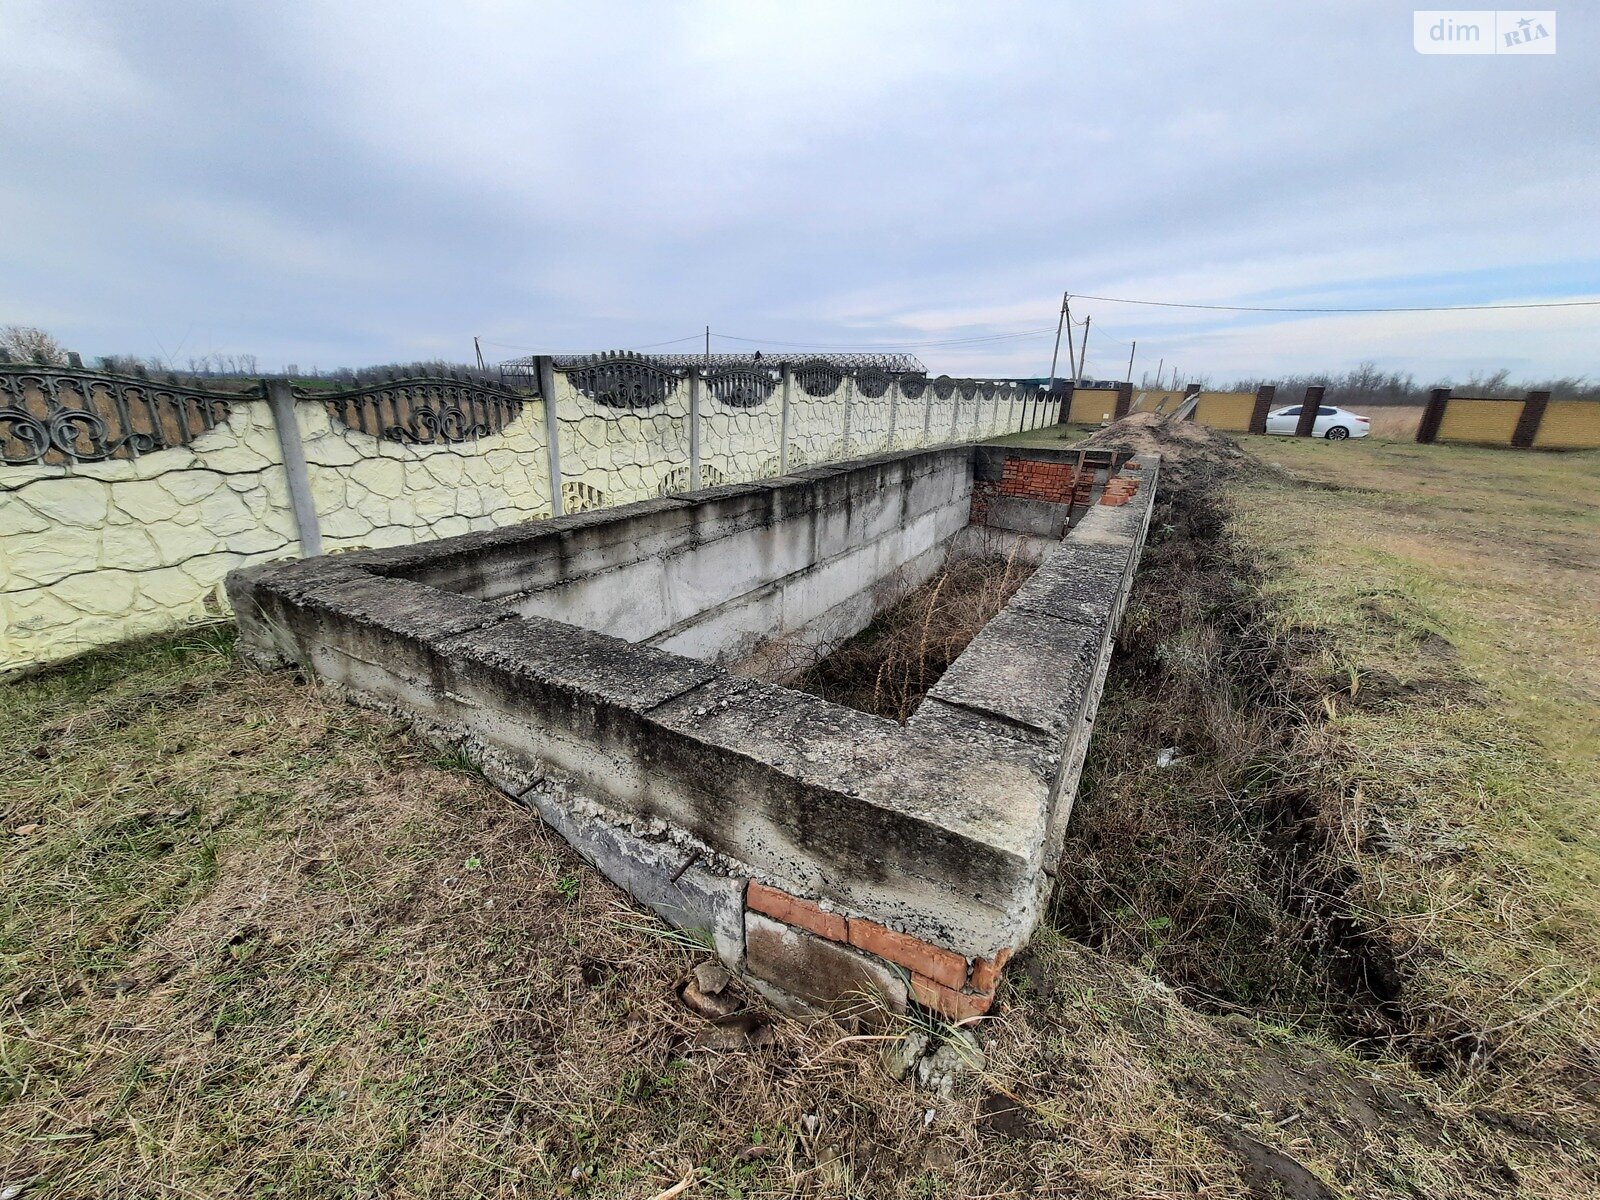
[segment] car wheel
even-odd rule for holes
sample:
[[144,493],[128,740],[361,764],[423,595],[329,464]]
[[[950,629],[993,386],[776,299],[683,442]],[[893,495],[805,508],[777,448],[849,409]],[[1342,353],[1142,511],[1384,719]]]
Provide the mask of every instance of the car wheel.
[[1327,430],[1324,436],[1328,440],[1344,440],[1349,438],[1349,431],[1346,427],[1340,426],[1333,426]]

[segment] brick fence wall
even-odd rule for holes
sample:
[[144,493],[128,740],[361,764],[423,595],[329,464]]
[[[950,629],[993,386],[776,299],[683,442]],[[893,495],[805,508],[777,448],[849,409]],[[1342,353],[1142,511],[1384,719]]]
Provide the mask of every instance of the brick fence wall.
[[1415,439],[1420,443],[1448,442],[1521,448],[1552,449],[1600,448],[1600,401],[1552,399],[1549,392],[1533,391],[1524,398],[1473,397],[1455,396],[1450,389],[1435,389],[1430,395]]

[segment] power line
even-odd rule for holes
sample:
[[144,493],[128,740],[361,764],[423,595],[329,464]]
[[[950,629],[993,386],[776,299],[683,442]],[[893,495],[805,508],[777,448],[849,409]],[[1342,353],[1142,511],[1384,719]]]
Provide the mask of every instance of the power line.
[[858,350],[863,351],[968,345],[1006,341],[1054,333],[1054,326],[1044,328],[968,338],[894,343],[850,344],[835,344],[783,341],[771,339],[755,339],[732,335],[713,333],[713,337],[745,343],[804,349],[829,350]]
[[[1099,328],[1098,336],[1102,336],[1111,341],[1130,347],[1133,343],[1130,339],[1125,339],[1106,333],[1103,326]],[[1084,328],[1090,318],[1085,318],[1085,322],[1074,322],[1074,324]]]
[[[699,333],[676,339],[648,344],[634,348],[639,350],[669,345],[673,345],[685,342],[699,340],[703,336]],[[543,353],[544,349],[489,341],[485,340],[483,344],[500,348],[524,351],[530,353]]]
[[702,335],[698,334],[693,334],[685,337],[671,340],[648,344],[636,348],[639,349],[645,349],[654,348],[667,345],[673,345],[691,341],[699,341]]
[[1215,311],[1331,314],[1346,313],[1408,313],[1537,309],[1600,306],[1600,300],[1589,300],[1472,305],[1403,307],[1296,307],[1240,306],[1143,300],[1080,294],[1074,294],[1077,298],[1124,304]]

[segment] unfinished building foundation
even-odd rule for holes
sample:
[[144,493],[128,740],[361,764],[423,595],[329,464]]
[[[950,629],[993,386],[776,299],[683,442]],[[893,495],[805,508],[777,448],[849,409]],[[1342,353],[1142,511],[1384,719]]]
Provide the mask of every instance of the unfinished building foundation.
[[[1047,898],[1117,626],[1144,540],[1159,463],[1122,454],[964,446],[894,455],[411,546],[249,568],[228,579],[246,653],[265,664],[294,663],[361,703],[403,714],[469,752],[499,786],[527,802],[604,873],[678,927],[702,931],[725,962],[768,987],[822,1009],[917,1003],[953,1020],[988,1011],[1003,961],[1029,938]],[[771,681],[772,648],[801,642],[821,654],[866,626],[895,590],[917,585],[980,539],[1037,561],[1037,570],[941,676],[904,724],[840,706]]]

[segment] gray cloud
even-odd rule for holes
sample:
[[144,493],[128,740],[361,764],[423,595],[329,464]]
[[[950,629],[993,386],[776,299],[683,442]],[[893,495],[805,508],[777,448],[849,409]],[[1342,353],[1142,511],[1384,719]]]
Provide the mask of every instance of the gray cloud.
[[[1390,3],[1070,6],[1058,4],[335,4],[215,5],[14,0],[0,10],[9,68],[0,78],[0,320],[44,324],[84,353],[253,351],[266,362],[333,365],[468,352],[475,332],[494,348],[586,349],[657,342],[697,331],[833,344],[938,340],[1050,325],[1062,291],[1202,300],[1408,305],[1600,295],[1595,22],[1579,9],[1562,10],[1556,57],[1422,57],[1411,49],[1411,9]],[[1091,364],[1107,364],[1120,336],[1212,376],[1343,366],[1368,356],[1426,377],[1504,363],[1536,373],[1591,371],[1600,309],[1489,317],[1249,319],[1083,303],[1109,340],[1091,344]],[[921,352],[935,370],[1043,372],[1051,344],[1048,337]]]

